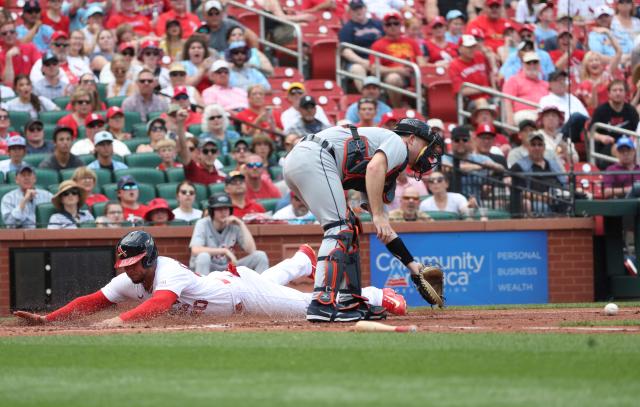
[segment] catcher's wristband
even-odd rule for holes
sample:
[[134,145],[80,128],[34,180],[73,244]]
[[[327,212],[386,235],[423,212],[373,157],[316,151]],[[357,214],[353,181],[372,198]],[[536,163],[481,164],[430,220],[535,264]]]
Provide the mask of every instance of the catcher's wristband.
[[413,257],[409,252],[400,237],[396,237],[396,238],[387,244],[386,246],[390,253],[397,258],[406,266],[410,263],[414,261]]

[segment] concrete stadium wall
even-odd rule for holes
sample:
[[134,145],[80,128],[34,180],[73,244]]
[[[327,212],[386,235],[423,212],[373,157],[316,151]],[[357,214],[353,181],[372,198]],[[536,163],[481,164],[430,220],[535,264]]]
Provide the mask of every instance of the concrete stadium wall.
[[[499,220],[487,222],[473,221],[443,221],[427,223],[398,223],[393,226],[398,233],[462,232],[544,230],[548,231],[548,269],[549,301],[553,303],[570,302],[588,302],[594,300],[593,241],[594,222],[592,218],[572,218],[568,219]],[[8,315],[10,306],[10,250],[16,248],[78,248],[100,246],[113,246],[129,229],[119,229],[37,230],[0,230],[0,315]],[[294,253],[300,244],[308,243],[317,249],[320,243],[321,229],[318,225],[249,225],[255,238],[258,248],[267,252],[272,265]],[[179,227],[153,227],[145,228],[154,236],[161,255],[173,257],[188,265],[189,257],[188,246],[192,231],[192,226]],[[369,259],[369,235],[376,232],[372,224],[365,224],[361,255],[363,268],[363,285],[370,283]],[[292,283],[296,288],[312,290],[311,280]]]

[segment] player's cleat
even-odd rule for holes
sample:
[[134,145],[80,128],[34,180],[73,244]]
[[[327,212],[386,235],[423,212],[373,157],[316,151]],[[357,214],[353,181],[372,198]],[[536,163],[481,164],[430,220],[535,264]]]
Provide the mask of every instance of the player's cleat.
[[361,304],[358,310],[361,314],[363,320],[382,320],[387,318],[387,309],[382,306],[376,306],[372,305],[367,302]]
[[314,249],[309,245],[308,244],[304,244],[299,247],[298,251],[306,255],[311,261],[312,266],[311,269],[311,273],[309,277],[310,279],[314,280],[315,278],[315,274],[317,263],[317,256]]
[[338,310],[334,304],[323,304],[316,300],[312,300],[307,310],[306,320],[312,322],[352,322],[360,320],[362,317],[362,313],[355,309]]
[[381,291],[383,292],[382,305],[388,312],[392,314],[401,316],[406,315],[407,311],[407,306],[405,298],[400,294],[396,292],[391,288],[385,288]]

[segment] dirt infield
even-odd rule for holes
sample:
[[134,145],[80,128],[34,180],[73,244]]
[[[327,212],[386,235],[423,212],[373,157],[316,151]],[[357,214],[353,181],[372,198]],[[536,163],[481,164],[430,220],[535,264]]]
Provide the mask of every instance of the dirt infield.
[[[600,306],[591,308],[525,309],[495,310],[453,310],[423,309],[411,311],[405,317],[391,316],[384,322],[390,325],[416,325],[419,332],[458,332],[471,333],[475,332],[574,333],[617,333],[640,334],[640,325],[616,325],[615,321],[640,321],[640,307],[622,307],[617,316],[603,316]],[[345,331],[354,330],[354,324],[312,324],[302,320],[275,320],[238,315],[230,318],[217,318],[207,317],[189,318],[170,316],[162,317],[146,323],[141,323],[119,328],[106,329],[91,327],[92,323],[117,315],[114,310],[94,314],[91,318],[67,323],[59,323],[43,326],[28,326],[16,318],[7,318],[0,322],[0,337],[20,336],[67,335],[98,335],[114,333],[145,333],[179,331],[298,331]]]

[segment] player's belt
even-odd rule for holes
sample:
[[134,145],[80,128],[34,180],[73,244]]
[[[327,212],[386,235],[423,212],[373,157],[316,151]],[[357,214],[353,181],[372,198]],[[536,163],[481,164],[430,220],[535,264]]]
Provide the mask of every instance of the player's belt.
[[335,160],[336,158],[334,148],[332,144],[328,141],[317,136],[315,134],[311,134],[304,137],[303,137],[301,141],[310,141],[314,142],[318,144],[324,149],[329,152],[334,159]]

